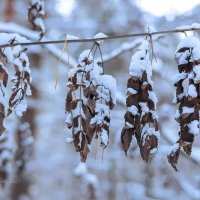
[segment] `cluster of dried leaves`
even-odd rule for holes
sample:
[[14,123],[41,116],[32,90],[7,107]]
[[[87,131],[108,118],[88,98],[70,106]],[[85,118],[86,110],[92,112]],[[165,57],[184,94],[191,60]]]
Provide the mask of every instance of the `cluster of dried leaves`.
[[78,65],[75,69],[71,69],[69,73],[68,85],[69,89],[66,101],[66,110],[67,116],[66,121],[68,128],[72,130],[73,140],[76,151],[80,152],[82,162],[85,162],[88,154],[90,150],[90,145],[94,135],[98,139],[100,135],[101,147],[103,148],[107,147],[108,143],[109,133],[110,115],[110,111],[114,106],[115,103],[112,98],[110,89],[105,85],[106,78],[112,78],[102,74],[102,69],[99,61],[98,64],[93,57],[92,50],[86,50],[81,53],[78,61]]
[[141,157],[147,162],[151,153],[155,153],[157,150],[159,135],[158,127],[157,118],[155,111],[157,100],[154,92],[153,91],[153,84],[151,80],[152,68],[151,63],[149,57],[150,47],[149,42],[145,40],[140,47],[137,52],[133,55],[130,66],[130,77],[127,84],[127,94],[126,101],[127,111],[124,116],[125,120],[125,125],[122,130],[121,135],[121,139],[123,150],[125,151],[126,155],[131,143],[133,135],[136,139],[140,149]]
[[45,14],[44,5],[44,0],[32,0],[31,5],[28,10],[28,18],[31,23],[32,24],[34,29],[40,31],[40,40],[44,35],[45,31],[45,27],[42,19],[43,18]]
[[[110,112],[114,107],[115,103],[112,97],[111,90],[107,87],[106,83],[106,79],[112,80],[111,79],[113,78],[107,75],[99,74],[99,78],[98,82],[94,80],[93,79],[90,89],[92,90],[88,91],[88,100],[89,100],[88,104],[92,111],[93,115],[93,117],[90,122],[91,127],[95,133],[95,137],[97,140],[100,136],[101,146],[102,148],[106,148],[108,146],[109,142],[109,136],[110,116]],[[90,102],[94,103],[92,109]]]
[[168,161],[177,172],[177,164],[181,148],[182,148],[184,152],[188,155],[190,155],[192,150],[192,145],[194,140],[194,136],[199,133],[199,122],[200,100],[200,96],[199,92],[200,86],[200,54],[198,53],[200,48],[200,42],[194,38],[188,37],[181,42],[178,47],[176,53],[175,58],[178,64],[178,69],[179,73],[177,77],[177,80],[175,84],[176,90],[176,96],[175,98],[178,105],[178,109],[176,115],[176,120],[179,124],[180,128],[179,129],[179,138],[177,142],[173,147],[172,151],[168,154]]
[[[13,48],[13,63],[15,70],[15,75],[11,80],[12,84],[13,82],[12,90],[13,92],[9,99],[9,103],[8,116],[13,110],[13,109],[17,108],[17,106],[25,103],[22,101],[26,101],[24,99],[26,95],[29,96],[31,95],[30,85],[31,79],[30,73],[29,62],[27,55],[25,53],[26,49],[23,49],[19,46],[17,46]],[[20,116],[21,116],[21,113],[16,113]],[[26,106],[24,109],[23,111],[27,110],[26,109]]]
[[[0,99],[1,97],[0,104],[0,108],[1,112],[0,119],[0,133],[1,135],[4,130],[3,122],[5,118],[6,117],[11,114],[14,110],[18,116],[22,116],[22,113],[26,111],[27,106],[26,103],[25,96],[30,96],[31,94],[30,84],[31,80],[31,74],[29,66],[29,61],[27,56],[25,52],[26,50],[27,49],[23,49],[20,45],[18,45],[11,48],[9,47],[5,49],[1,49],[0,52]],[[8,73],[6,66],[10,65],[14,67],[15,72],[15,76],[11,79],[12,84],[11,88],[12,92],[7,103],[6,98],[6,94],[7,90],[10,90],[7,88],[8,76],[9,78]],[[19,42],[14,38],[13,37],[11,41],[10,39],[10,43],[12,43]]]

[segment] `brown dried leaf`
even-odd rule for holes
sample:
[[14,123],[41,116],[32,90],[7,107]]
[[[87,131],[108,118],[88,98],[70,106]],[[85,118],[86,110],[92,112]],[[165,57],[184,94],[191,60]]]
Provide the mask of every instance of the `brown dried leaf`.
[[134,132],[133,129],[129,129],[123,128],[121,134],[121,138],[122,148],[124,151],[127,157],[127,152],[130,146],[131,140],[132,142],[132,137]]

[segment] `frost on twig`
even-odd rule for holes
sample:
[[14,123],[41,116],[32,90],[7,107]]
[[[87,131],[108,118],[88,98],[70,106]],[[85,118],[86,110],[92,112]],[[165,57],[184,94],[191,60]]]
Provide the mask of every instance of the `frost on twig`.
[[157,116],[155,112],[156,105],[157,101],[155,94],[153,90],[153,83],[151,79],[152,72],[152,68],[150,58],[150,46],[149,42],[145,40],[140,47],[137,52],[133,55],[129,69],[129,73],[130,77],[127,84],[127,94],[126,101],[127,111],[124,116],[125,120],[125,125],[123,128],[121,135],[121,139],[123,150],[125,151],[126,155],[131,143],[133,135],[135,136],[140,149],[141,157],[142,155],[143,160],[148,161],[150,154],[155,153],[157,149],[159,137],[159,133],[157,121]]
[[176,62],[177,60],[179,74],[177,74],[176,79],[175,85],[176,89],[176,94],[173,102],[178,104],[178,109],[177,109],[175,118],[179,124],[179,138],[177,142],[173,147],[168,156],[168,161],[177,172],[177,164],[179,157],[181,147],[187,155],[190,155],[192,150],[192,146],[194,139],[195,135],[199,134],[199,125],[200,97],[199,93],[200,85],[200,44],[199,40],[193,37],[187,37],[181,41],[177,48],[175,56]]
[[44,35],[45,31],[45,27],[42,19],[45,14],[44,5],[44,0],[32,0],[30,8],[28,10],[28,18],[31,23],[33,26],[33,28],[40,31],[40,40]]

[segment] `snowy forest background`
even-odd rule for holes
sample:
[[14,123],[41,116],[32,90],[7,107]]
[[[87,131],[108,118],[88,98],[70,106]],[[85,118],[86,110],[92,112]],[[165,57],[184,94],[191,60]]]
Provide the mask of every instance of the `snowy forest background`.
[[[95,143],[87,161],[87,168],[80,164],[79,154],[75,152],[73,145],[66,142],[68,136],[65,121],[65,100],[67,92],[66,82],[68,69],[67,62],[67,52],[65,51],[59,74],[59,81],[56,91],[54,88],[57,65],[63,45],[56,45],[34,46],[28,47],[28,53],[32,75],[32,97],[28,98],[28,110],[21,119],[14,115],[6,120],[6,132],[10,135],[9,144],[15,155],[13,160],[9,165],[9,175],[4,187],[0,188],[0,199],[33,200],[52,200],[57,199],[61,200],[84,199],[135,200],[152,199],[174,199],[181,200],[200,199],[200,140],[199,135],[195,140],[192,153],[190,158],[182,154],[178,164],[180,172],[176,173],[167,161],[166,155],[178,137],[178,125],[174,119],[176,106],[172,103],[174,92],[173,78],[177,71],[177,65],[174,59],[175,49],[181,38],[185,37],[184,33],[166,35],[158,38],[153,42],[157,62],[153,61],[153,73],[154,89],[158,99],[157,112],[158,112],[161,137],[157,154],[146,164],[141,158],[136,143],[132,145],[127,158],[121,148],[120,135],[124,122],[126,87],[128,76],[128,69],[131,57],[143,39],[142,37],[107,41],[102,44],[102,48],[105,72],[112,75],[117,81],[117,105],[112,112],[110,145],[105,149],[103,164],[101,157],[101,152],[99,151],[97,160],[95,160]],[[166,18],[155,16],[145,11],[133,0],[112,0],[108,1],[102,0],[75,0],[73,8],[68,14],[62,15],[58,8],[58,0],[47,0],[45,4],[45,13],[44,21],[46,32],[43,40],[53,40],[64,39],[65,34],[86,38],[93,37],[97,32],[102,32],[108,35],[116,35],[143,32],[147,30],[148,26],[152,26],[158,30],[167,30],[200,21],[200,3],[191,10],[184,13],[174,13]],[[24,36],[33,41],[38,40],[38,32],[32,30],[31,24],[27,21],[27,9],[29,5],[29,0],[6,0],[0,2],[0,32],[14,32]],[[26,164],[24,169],[19,169],[19,145],[16,140],[23,129],[28,129],[27,134],[32,134],[27,143],[27,155],[25,155]],[[75,66],[79,54],[85,49],[91,48],[91,43],[75,43],[69,45],[70,51],[70,65]],[[199,38],[197,31],[194,35]],[[30,130],[26,127],[30,125]]]

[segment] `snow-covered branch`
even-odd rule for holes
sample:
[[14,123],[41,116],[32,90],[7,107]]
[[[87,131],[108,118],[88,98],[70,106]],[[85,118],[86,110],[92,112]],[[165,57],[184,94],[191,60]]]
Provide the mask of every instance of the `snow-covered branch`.
[[[35,41],[38,39],[38,32],[34,31],[32,31],[24,27],[14,23],[6,23],[0,22],[0,32],[13,33],[17,33],[25,37],[30,40]],[[42,46],[48,51],[57,58],[60,58],[61,53],[61,49],[60,49],[53,44],[49,44],[49,45]],[[71,55],[69,61],[70,66],[75,67],[77,63],[76,62],[75,60]],[[68,61],[67,55],[63,55],[62,60],[62,62],[66,64]],[[48,38],[44,37],[43,37],[42,41],[44,40],[48,40]]]

